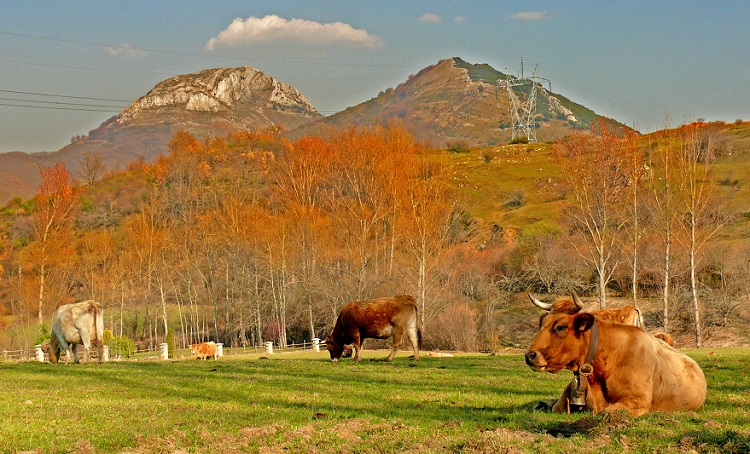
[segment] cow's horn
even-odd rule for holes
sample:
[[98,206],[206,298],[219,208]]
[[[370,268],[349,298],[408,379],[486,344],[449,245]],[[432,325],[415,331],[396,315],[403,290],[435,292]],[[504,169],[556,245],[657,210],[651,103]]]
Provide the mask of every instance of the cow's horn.
[[528,295],[533,304],[541,309],[542,309],[546,311],[550,311],[552,307],[552,303],[545,303],[533,297],[531,293],[529,291]]
[[575,291],[572,291],[572,295],[573,301],[575,304],[579,309],[583,309],[585,307],[584,306],[580,299]]

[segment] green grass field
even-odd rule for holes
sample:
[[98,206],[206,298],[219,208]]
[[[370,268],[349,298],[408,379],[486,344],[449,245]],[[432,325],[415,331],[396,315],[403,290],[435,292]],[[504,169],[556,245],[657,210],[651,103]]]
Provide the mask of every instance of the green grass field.
[[533,373],[523,362],[522,355],[461,355],[451,358],[425,358],[415,363],[400,353],[392,364],[381,361],[386,351],[366,351],[362,364],[328,362],[326,352],[224,357],[214,361],[142,361],[79,365],[56,365],[37,363],[0,363],[0,452],[158,453],[295,452],[570,452],[574,450],[585,452],[750,452],[750,352],[746,349],[688,351],[702,366],[708,379],[709,393],[705,406],[696,412],[654,413],[635,419],[624,416],[563,415],[531,411],[534,402],[557,396],[571,376],[569,372],[556,375]]

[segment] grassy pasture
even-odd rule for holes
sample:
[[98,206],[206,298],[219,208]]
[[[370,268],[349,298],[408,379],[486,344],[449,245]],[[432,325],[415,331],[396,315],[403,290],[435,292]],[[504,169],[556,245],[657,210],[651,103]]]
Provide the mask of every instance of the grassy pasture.
[[555,397],[570,379],[570,372],[556,375],[534,373],[524,365],[521,354],[497,355],[459,355],[453,358],[424,358],[416,364],[400,353],[392,364],[381,361],[386,351],[366,351],[362,364],[327,362],[327,353],[304,353],[224,357],[216,361],[141,361],[80,365],[56,365],[37,363],[0,363],[0,452],[87,453],[132,452],[213,452],[570,452],[574,450],[608,452],[750,452],[750,350],[746,349],[689,350],[702,366],[710,384],[706,405],[698,411],[667,414],[654,413],[633,420],[625,416],[561,415],[530,411],[535,401]]

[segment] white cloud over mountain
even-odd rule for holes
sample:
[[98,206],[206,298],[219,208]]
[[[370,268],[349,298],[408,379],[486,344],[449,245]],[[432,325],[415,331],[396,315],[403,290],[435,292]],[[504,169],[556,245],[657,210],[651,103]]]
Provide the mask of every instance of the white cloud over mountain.
[[360,48],[378,48],[383,46],[382,40],[377,36],[369,33],[362,29],[355,29],[351,25],[340,22],[328,23],[322,23],[300,19],[293,19],[289,20],[275,15],[268,15],[262,18],[250,17],[246,19],[237,18],[225,29],[208,41],[206,48],[209,52],[221,48],[239,48],[261,44],[289,43],[314,47],[337,46]]

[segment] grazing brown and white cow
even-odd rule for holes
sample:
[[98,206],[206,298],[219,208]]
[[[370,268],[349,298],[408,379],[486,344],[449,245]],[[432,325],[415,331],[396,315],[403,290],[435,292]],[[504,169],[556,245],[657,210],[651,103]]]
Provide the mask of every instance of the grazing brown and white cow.
[[202,342],[195,344],[190,345],[193,355],[198,359],[207,359],[210,357],[216,359],[218,354],[217,351],[217,345],[212,341],[210,342]]
[[540,330],[525,355],[525,361],[534,371],[556,373],[565,369],[571,370],[580,376],[580,388],[572,391],[581,396],[585,396],[585,405],[594,413],[627,410],[631,416],[639,416],[651,411],[666,411],[693,410],[699,408],[705,400],[707,387],[704,373],[695,361],[637,327],[613,323],[596,317],[589,313],[579,313],[572,315],[561,313],[546,317]]
[[51,327],[51,335],[48,350],[50,362],[54,364],[58,363],[61,349],[67,350],[67,363],[73,362],[79,363],[77,345],[84,345],[86,363],[89,359],[92,344],[97,347],[99,362],[103,360],[103,311],[100,304],[92,300],[72,304],[62,305],[56,310]]
[[336,362],[341,358],[346,344],[353,344],[355,363],[360,361],[361,342],[366,338],[385,339],[392,338],[393,345],[387,361],[392,360],[401,344],[404,336],[408,338],[413,348],[415,361],[419,359],[419,349],[421,345],[421,332],[418,325],[418,312],[416,302],[413,297],[406,295],[399,295],[392,297],[384,297],[371,300],[352,302],[346,304],[341,310],[331,335],[326,338],[326,344],[332,361]]

